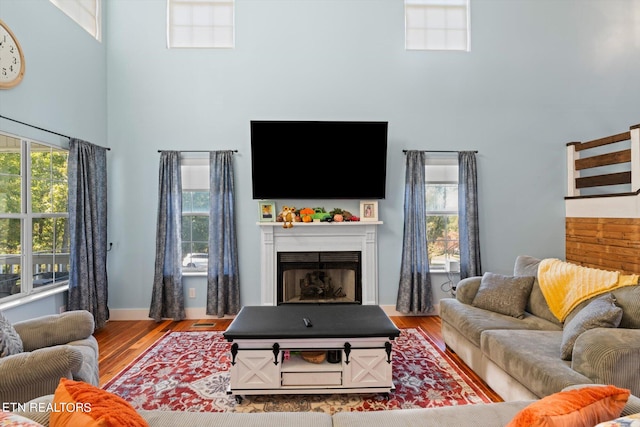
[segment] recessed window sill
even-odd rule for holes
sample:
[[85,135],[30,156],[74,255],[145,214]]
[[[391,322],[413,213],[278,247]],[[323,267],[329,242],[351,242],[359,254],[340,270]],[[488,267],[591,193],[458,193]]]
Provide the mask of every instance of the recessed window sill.
[[57,285],[45,290],[40,290],[32,293],[28,295],[23,295],[15,298],[7,297],[5,301],[0,302],[0,310],[4,310],[13,308],[33,302],[56,294],[64,292],[68,290],[68,281],[66,281],[61,284]]
[[184,277],[205,277],[207,276],[207,272],[205,271],[195,271],[191,272],[183,272],[182,275]]

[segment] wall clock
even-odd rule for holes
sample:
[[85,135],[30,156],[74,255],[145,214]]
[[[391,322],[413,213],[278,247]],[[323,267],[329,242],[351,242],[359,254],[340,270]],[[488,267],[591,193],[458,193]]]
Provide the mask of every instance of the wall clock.
[[0,19],[0,89],[8,89],[13,87],[20,83],[23,77],[25,70],[25,64],[23,52],[17,39],[13,33],[4,22]]

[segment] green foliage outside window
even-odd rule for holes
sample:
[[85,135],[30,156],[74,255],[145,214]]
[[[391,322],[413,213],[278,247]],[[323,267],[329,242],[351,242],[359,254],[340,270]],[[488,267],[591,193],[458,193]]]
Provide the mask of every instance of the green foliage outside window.
[[446,182],[444,183],[431,182],[426,184],[427,226],[428,256],[430,265],[434,267],[445,267],[446,260],[454,259],[459,261],[459,247],[458,208],[458,187],[457,183]]
[[[41,285],[35,283],[36,275],[66,273],[68,269],[69,238],[68,229],[68,194],[67,173],[68,151],[0,134],[3,139],[3,145],[0,151],[0,275],[20,275],[25,253],[30,251],[33,261],[31,271],[34,276],[34,287]],[[9,290],[0,285],[0,298],[21,291],[19,281]],[[22,247],[23,233],[30,229],[31,237]],[[30,152],[28,165],[22,164],[23,153]],[[29,191],[29,198],[24,197]]]

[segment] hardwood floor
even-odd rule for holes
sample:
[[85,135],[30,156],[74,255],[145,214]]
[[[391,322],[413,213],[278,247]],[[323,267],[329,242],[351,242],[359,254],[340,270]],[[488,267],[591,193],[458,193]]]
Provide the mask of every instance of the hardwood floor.
[[[224,331],[230,323],[232,319],[202,319],[176,322],[169,320],[157,323],[152,320],[134,321],[109,321],[105,327],[94,334],[99,344],[100,354],[99,362],[100,374],[100,385],[103,385],[129,364],[146,349],[168,331]],[[436,316],[392,316],[391,319],[398,328],[420,327],[434,340],[442,350],[446,350],[441,333],[441,325],[440,318]],[[503,400],[494,392],[453,353],[447,350],[449,355],[472,380],[495,402],[499,402]]]

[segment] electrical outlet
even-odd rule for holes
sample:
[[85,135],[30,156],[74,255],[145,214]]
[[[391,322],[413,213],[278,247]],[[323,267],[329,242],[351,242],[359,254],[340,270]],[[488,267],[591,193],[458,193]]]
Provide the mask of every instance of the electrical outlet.
[[196,296],[195,288],[189,288],[189,298],[195,298]]

